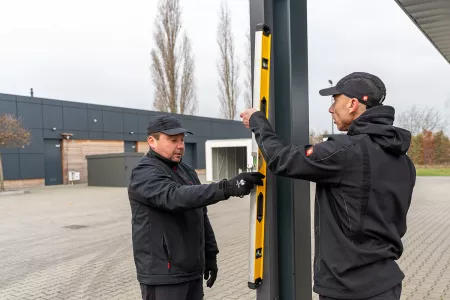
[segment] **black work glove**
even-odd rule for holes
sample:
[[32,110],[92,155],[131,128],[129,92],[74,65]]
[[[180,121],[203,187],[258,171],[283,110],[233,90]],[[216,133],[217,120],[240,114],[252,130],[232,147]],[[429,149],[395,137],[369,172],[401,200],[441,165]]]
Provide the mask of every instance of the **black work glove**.
[[221,183],[221,187],[224,191],[226,197],[235,196],[243,197],[244,195],[248,195],[254,187],[254,185],[263,185],[263,178],[266,178],[262,173],[258,172],[243,172],[229,180],[224,179]]
[[[216,259],[216,257],[206,257],[205,262],[205,266],[204,279],[207,280],[207,287],[211,288],[213,285],[217,277],[218,269]],[[209,277],[209,281],[208,279]]]

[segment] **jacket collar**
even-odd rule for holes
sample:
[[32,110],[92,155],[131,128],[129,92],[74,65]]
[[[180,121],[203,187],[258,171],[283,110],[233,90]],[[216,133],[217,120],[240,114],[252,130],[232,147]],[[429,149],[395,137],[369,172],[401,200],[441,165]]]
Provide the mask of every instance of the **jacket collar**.
[[159,154],[152,149],[151,148],[147,154],[147,156],[158,159],[166,164],[170,167],[172,168],[176,168],[179,164],[179,162],[175,162],[164,157]]

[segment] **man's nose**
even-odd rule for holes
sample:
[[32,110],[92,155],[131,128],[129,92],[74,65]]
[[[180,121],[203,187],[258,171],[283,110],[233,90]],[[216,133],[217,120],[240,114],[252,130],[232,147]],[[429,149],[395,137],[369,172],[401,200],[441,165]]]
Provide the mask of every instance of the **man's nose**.
[[328,107],[328,111],[330,114],[334,113],[334,106],[333,104],[331,105],[330,105],[329,109]]

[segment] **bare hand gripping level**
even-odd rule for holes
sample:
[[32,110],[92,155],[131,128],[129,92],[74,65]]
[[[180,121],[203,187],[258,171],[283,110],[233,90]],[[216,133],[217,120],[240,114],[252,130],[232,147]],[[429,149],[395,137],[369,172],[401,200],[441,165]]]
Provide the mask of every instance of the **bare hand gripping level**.
[[[266,196],[266,177],[263,181],[263,186],[256,186],[250,195],[250,236],[248,286],[251,290],[259,287],[262,282],[263,278],[264,244],[264,239]],[[262,24],[258,24],[255,33],[254,68],[253,107],[265,114],[266,118],[269,118],[269,102],[270,70],[271,38],[271,32],[269,26]],[[253,135],[252,152],[253,161],[249,167],[253,171],[258,171],[266,176],[266,163]]]

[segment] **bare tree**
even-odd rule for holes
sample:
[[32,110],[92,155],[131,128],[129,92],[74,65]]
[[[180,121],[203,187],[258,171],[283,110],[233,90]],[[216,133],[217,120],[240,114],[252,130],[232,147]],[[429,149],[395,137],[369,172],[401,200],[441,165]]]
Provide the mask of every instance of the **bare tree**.
[[252,81],[251,56],[252,58],[251,49],[251,41],[250,32],[251,31],[247,30],[245,46],[245,52],[246,50],[244,62],[245,69],[244,92],[244,101],[246,108],[251,108],[252,106]]
[[[5,148],[21,148],[30,143],[30,132],[22,127],[21,123],[21,119],[9,114],[4,115],[0,116],[0,147]],[[0,191],[5,191],[4,184],[4,179],[2,161],[1,152],[0,155]]]
[[157,17],[155,21],[155,30],[154,35],[155,47],[151,50],[152,64],[152,74],[155,91],[153,106],[159,111],[184,114],[194,114],[197,110],[198,103],[196,97],[195,88],[196,88],[194,75],[195,69],[195,65],[190,42],[186,32],[182,33],[181,9],[179,4],[179,0],[159,0]]
[[414,105],[409,109],[405,111],[398,116],[397,121],[399,125],[400,126],[410,131],[411,132],[413,136],[415,136],[421,132],[421,122],[419,121],[421,117],[421,113],[419,109]]
[[442,112],[434,108],[427,107],[423,109],[419,109],[414,105],[409,109],[400,114],[398,118],[398,124],[402,127],[410,131],[414,136],[420,133],[424,130],[431,131],[439,130],[443,130],[447,124],[447,121],[443,115]]
[[217,40],[220,51],[220,55],[217,67],[219,75],[219,85],[220,93],[219,97],[221,104],[221,111],[222,117],[230,120],[235,119],[237,112],[237,103],[239,95],[239,88],[238,84],[239,68],[238,61],[235,55],[235,50],[234,39],[231,30],[231,16],[226,2],[222,2],[219,15],[219,22],[217,30]]

